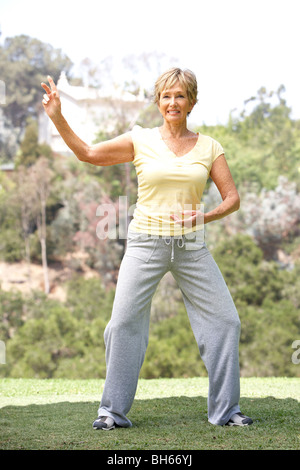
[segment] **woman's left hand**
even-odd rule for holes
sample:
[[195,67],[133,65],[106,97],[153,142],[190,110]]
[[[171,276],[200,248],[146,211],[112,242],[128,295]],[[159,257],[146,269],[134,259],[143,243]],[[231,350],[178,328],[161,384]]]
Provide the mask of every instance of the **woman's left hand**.
[[48,82],[49,80],[50,87],[43,82],[41,84],[42,87],[46,92],[43,96],[42,104],[46,112],[51,119],[53,119],[61,114],[61,103],[58,90],[51,76],[48,76]]
[[182,216],[181,219],[178,215],[174,214],[170,216],[175,222],[177,224],[181,225],[185,227],[192,227],[196,225],[203,225],[204,223],[204,213],[198,210],[186,210],[181,212]]

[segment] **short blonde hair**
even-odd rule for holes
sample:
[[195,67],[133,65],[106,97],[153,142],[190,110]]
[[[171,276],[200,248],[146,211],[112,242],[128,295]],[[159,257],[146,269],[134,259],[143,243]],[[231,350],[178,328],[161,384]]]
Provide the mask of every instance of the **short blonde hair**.
[[188,99],[191,104],[196,104],[197,100],[198,102],[197,95],[198,92],[197,87],[197,82],[195,74],[191,70],[187,69],[183,70],[175,67],[168,70],[161,75],[156,81],[154,89],[154,103],[159,104],[161,94],[164,89],[171,88],[174,86],[177,81],[185,88],[187,93]]

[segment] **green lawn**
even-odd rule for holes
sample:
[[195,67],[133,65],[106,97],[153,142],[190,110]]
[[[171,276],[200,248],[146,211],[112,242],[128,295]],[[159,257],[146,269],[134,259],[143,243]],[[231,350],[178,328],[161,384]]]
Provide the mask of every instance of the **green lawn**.
[[207,378],[173,379],[140,380],[135,402],[128,416],[135,425],[131,428],[118,428],[109,432],[92,430],[92,423],[96,416],[104,380],[62,380],[0,379],[0,449],[5,450],[114,450],[226,450],[295,450],[300,448],[300,378],[241,378],[241,399],[240,403],[242,411],[254,419],[254,425],[245,428],[212,426],[207,420],[207,399],[208,382]]

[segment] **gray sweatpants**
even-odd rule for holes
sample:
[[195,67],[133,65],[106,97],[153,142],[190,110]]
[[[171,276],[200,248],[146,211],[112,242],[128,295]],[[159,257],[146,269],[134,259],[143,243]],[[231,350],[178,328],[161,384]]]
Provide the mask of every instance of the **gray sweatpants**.
[[140,371],[148,343],[151,302],[158,284],[167,271],[171,272],[178,284],[181,291],[191,326],[209,376],[208,409],[208,421],[213,424],[224,425],[234,413],[239,412],[240,385],[238,348],[240,331],[240,320],[231,296],[221,273],[213,258],[203,242],[202,237],[195,237],[199,232],[178,238],[174,237],[156,238],[142,234],[129,232],[126,252],[121,263],[111,319],[104,332],[107,374],[98,416],[111,416],[119,426],[127,427],[133,425],[126,416],[132,405],[136,391]]

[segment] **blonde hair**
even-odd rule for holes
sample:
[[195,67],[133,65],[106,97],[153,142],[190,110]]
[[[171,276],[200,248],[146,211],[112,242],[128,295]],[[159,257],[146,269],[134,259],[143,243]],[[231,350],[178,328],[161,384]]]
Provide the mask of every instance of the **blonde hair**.
[[175,67],[168,70],[161,75],[156,81],[154,89],[154,103],[159,104],[161,94],[165,89],[173,87],[177,81],[185,88],[187,93],[188,99],[191,104],[196,104],[197,100],[197,82],[195,74],[190,70],[186,69],[184,70]]

